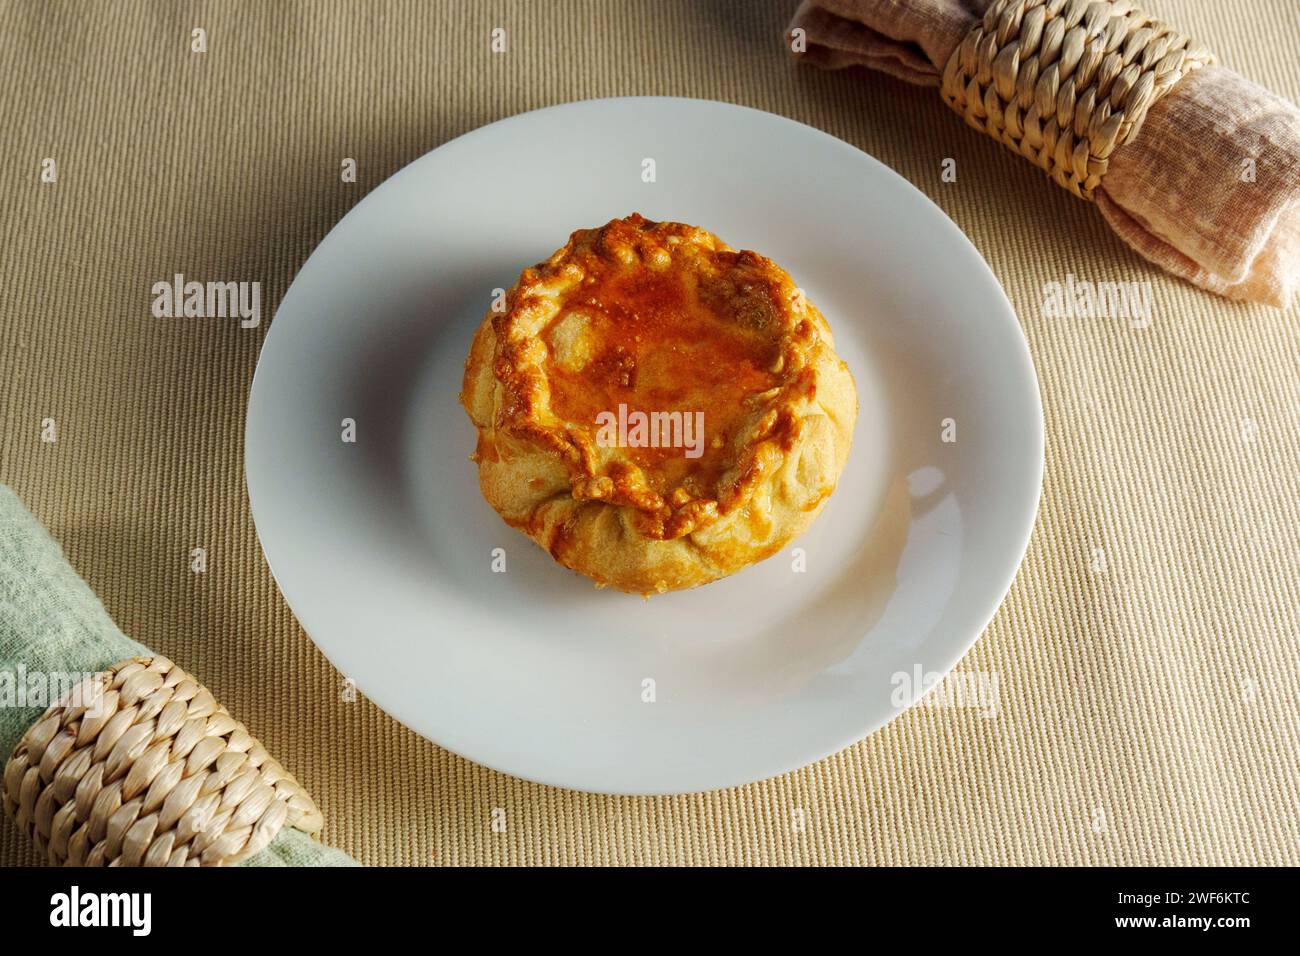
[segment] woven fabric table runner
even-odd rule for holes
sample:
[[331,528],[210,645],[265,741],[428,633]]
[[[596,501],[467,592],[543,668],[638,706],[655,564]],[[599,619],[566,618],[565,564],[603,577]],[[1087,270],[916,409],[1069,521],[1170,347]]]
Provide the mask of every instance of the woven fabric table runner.
[[[1300,863],[1300,654],[1300,315],[1222,301],[1161,273],[1124,247],[1089,204],[1043,184],[1040,173],[936,103],[934,90],[797,66],[783,38],[796,0],[735,3],[575,0],[544,4],[167,2],[121,1],[108,13],[71,0],[0,3],[0,231],[0,473],[50,530],[124,632],[195,673],[298,779],[325,812],[325,839],[368,864],[525,863]],[[351,688],[310,643],[277,591],[256,542],[243,481],[243,427],[249,384],[274,309],[311,250],[352,205],[399,168],[447,140],[504,116],[568,100],[627,94],[668,94],[734,101],[812,124],[880,158],[941,205],[986,257],[1020,315],[1039,374],[1046,424],[1046,472],[1037,530],[1007,601],[959,669],[996,683],[992,707],[918,707],[864,742],[808,768],[759,784],[711,794],[638,799],[565,792],[513,779],[454,756],[404,729]],[[1294,101],[1300,100],[1300,8],[1290,0],[1150,0],[1145,7],[1210,45],[1223,63]],[[154,318],[150,288],[179,274],[198,280],[261,281],[261,321]],[[1072,289],[1119,282],[1143,307],[1129,316],[1060,308]],[[0,824],[0,864],[39,862],[9,821]],[[505,30],[506,52],[492,53],[492,30]]]

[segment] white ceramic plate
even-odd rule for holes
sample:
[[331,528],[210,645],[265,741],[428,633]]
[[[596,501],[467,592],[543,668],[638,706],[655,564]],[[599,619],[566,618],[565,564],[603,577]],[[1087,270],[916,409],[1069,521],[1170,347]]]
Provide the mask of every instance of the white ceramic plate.
[[[459,138],[415,161],[365,197],[320,244],[292,284],[269,330],[252,387],[246,435],[247,482],[257,531],[278,584],[308,633],[343,675],[392,716],[440,745],[502,771],[558,786],[618,793],[687,792],[741,784],[799,767],[853,743],[900,713],[898,673],[947,673],[980,634],[1013,580],[1037,512],[1043,454],[1041,407],[1034,370],[1017,319],[990,270],[956,226],[910,184],[864,153],[818,130],[773,115],[722,103],[666,98],[625,98],[568,104],[506,119]],[[752,248],[779,262],[826,315],[859,388],[860,412],[851,459],[827,508],[811,530],[780,555],[705,588],[648,599],[595,589],[503,523],[481,497],[470,460],[475,434],[457,398],[471,335],[494,294],[581,229],[633,212],[705,226],[737,248]],[[341,421],[356,420],[356,443],[341,441]],[[956,442],[940,440],[945,418],[956,420]],[[506,573],[491,570],[497,547],[506,554]],[[654,182],[644,182],[645,159],[654,159]]]

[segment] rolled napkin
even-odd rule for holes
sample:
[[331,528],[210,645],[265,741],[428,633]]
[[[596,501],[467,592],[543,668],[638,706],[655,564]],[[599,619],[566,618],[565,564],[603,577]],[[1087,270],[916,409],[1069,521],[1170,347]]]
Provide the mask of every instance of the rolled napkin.
[[[349,855],[319,843],[287,819],[318,827],[314,807],[293,781],[193,678],[118,630],[95,594],[66,561],[59,547],[11,489],[0,484],[0,759],[6,762],[4,805],[25,831],[34,833],[51,861],[92,862],[215,862],[232,861],[254,866],[332,866],[357,864]],[[258,817],[247,825],[212,826],[232,807],[236,825],[241,811]],[[180,815],[178,804],[199,809],[167,836],[167,817]],[[208,857],[186,852],[185,840],[205,841]],[[202,834],[183,833],[185,823],[198,819]],[[125,847],[121,857],[106,854],[105,847]],[[93,834],[95,813],[108,814]],[[168,743],[183,741],[184,754]],[[278,826],[268,846],[260,844]],[[141,859],[128,856],[137,845]],[[285,809],[268,806],[278,799]],[[164,819],[155,830],[153,817]]]
[[1300,109],[1217,63],[1207,50],[1123,0],[804,0],[788,28],[793,52],[829,70],[859,64],[918,85],[939,87],[943,99],[971,124],[1042,167],[1059,185],[1092,202],[1124,241],[1154,264],[1203,288],[1228,297],[1286,308],[1300,283]]

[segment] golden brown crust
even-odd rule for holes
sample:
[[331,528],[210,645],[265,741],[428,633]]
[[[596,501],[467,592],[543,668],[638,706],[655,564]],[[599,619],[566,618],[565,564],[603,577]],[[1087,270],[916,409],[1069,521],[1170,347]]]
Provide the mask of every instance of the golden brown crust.
[[[506,297],[504,312],[489,312],[470,346],[461,399],[480,433],[475,454],[483,494],[508,523],[532,537],[561,563],[604,584],[639,593],[673,590],[709,582],[775,553],[813,521],[835,486],[848,454],[858,404],[852,378],[835,351],[827,323],[778,266],[754,252],[737,252],[703,229],[677,223],[654,223],[635,214],[597,229],[579,230],[548,260],[524,271]],[[634,440],[610,442],[612,420],[627,410],[656,414],[648,431],[627,430]]]

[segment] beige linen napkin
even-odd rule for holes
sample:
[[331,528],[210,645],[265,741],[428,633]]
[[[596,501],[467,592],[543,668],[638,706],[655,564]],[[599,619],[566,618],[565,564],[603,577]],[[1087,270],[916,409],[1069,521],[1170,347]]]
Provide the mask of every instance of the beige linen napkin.
[[[1207,65],[1187,75],[1152,107],[1134,140],[1116,149],[1094,198],[1103,217],[1131,247],[1158,266],[1199,286],[1229,297],[1286,308],[1300,284],[1300,109],[1223,66]],[[789,26],[794,51],[813,64],[830,69],[861,65],[918,85],[938,86],[949,57],[994,0],[804,0]]]

